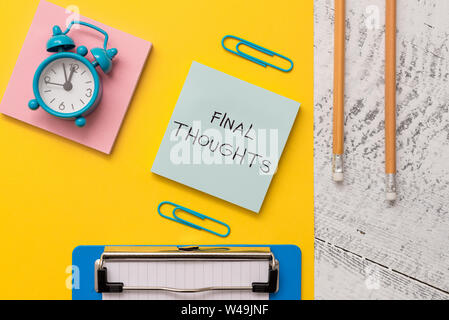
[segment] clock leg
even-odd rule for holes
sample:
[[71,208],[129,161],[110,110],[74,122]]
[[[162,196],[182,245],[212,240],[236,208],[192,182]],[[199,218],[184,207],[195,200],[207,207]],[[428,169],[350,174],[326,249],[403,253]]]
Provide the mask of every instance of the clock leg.
[[39,104],[37,100],[35,99],[31,100],[30,100],[28,104],[28,107],[32,110],[37,110],[39,108]]
[[81,128],[82,127],[84,127],[86,123],[86,119],[84,117],[80,117],[76,119],[75,122],[76,125]]

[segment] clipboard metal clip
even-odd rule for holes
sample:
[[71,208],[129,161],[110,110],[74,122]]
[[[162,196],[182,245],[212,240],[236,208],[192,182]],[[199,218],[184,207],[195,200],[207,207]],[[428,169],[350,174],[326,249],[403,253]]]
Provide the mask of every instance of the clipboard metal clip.
[[[279,262],[275,257],[270,248],[256,247],[231,247],[227,248],[217,247],[183,247],[191,250],[182,250],[178,247],[174,249],[166,246],[162,247],[143,246],[131,247],[111,246],[113,247],[106,247],[100,258],[95,261],[95,290],[99,293],[121,293],[125,291],[164,291],[182,294],[189,293],[196,293],[212,291],[244,291],[258,293],[276,293],[279,289]],[[230,285],[208,286],[192,288],[178,288],[162,286],[137,286],[131,285],[121,282],[110,282],[108,279],[108,264],[116,262],[157,261],[254,261],[269,261],[267,282],[252,282],[241,286]]]
[[[175,222],[180,223],[187,226],[198,230],[202,230],[221,237],[227,237],[230,233],[231,230],[228,224],[213,218],[192,210],[169,201],[165,201],[160,203],[157,209],[159,215],[165,218]],[[206,228],[193,223],[181,218],[177,215],[177,211],[183,211],[203,220],[210,220],[223,226],[227,228],[227,233],[219,233],[215,231]],[[164,215],[161,211],[161,207],[164,205],[170,205],[174,207],[172,212],[172,216]]]
[[[225,50],[260,65],[264,67],[268,66],[284,72],[290,72],[293,68],[294,64],[292,60],[287,57],[253,43],[238,37],[231,35],[226,35],[222,40],[222,45]],[[255,50],[263,53],[271,57],[277,56],[289,62],[291,67],[287,68],[282,68],[245,53],[239,49],[242,45],[246,46]],[[235,50],[229,49],[225,44],[226,39],[230,38],[238,41]]]

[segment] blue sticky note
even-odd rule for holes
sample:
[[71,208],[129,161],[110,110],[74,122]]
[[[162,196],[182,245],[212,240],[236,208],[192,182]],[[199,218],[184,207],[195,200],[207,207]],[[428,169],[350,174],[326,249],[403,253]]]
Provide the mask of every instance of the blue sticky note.
[[216,70],[196,62],[193,62],[153,165],[152,172],[255,212],[259,213],[272,179],[278,169],[278,163],[299,109],[299,103]]

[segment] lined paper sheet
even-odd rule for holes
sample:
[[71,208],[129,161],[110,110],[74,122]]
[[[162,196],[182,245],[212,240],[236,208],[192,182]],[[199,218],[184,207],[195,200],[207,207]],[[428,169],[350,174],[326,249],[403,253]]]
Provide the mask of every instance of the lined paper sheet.
[[[187,289],[215,286],[249,286],[254,282],[268,282],[269,261],[256,261],[153,261],[131,262],[105,262],[104,266],[108,269],[108,282],[123,282],[125,286],[161,286],[174,288]],[[176,293],[160,291],[126,291],[122,293],[103,293],[103,300],[269,300],[269,293],[255,293],[248,291],[219,291],[196,293]]]

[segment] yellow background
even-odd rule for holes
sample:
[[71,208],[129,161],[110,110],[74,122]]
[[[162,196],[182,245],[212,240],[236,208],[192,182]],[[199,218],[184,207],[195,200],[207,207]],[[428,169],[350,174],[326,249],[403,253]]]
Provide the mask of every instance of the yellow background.
[[[301,247],[303,255],[303,299],[313,299],[313,1],[175,0],[169,1],[51,0],[63,7],[78,5],[81,14],[152,42],[154,47],[146,66],[112,154],[106,155],[7,117],[0,114],[0,271],[1,277],[0,298],[17,299],[71,299],[71,291],[66,288],[67,266],[71,265],[72,249],[78,245],[109,244],[296,244]],[[151,167],[189,68],[194,60],[297,101],[302,105],[276,174],[259,215],[155,175],[150,172]],[[4,93],[39,0],[1,0],[0,5],[0,97]],[[219,43],[225,34],[237,35],[294,59],[295,67],[290,74],[264,68],[224,51]],[[159,217],[156,211],[157,204],[164,200],[170,200],[229,223],[232,229],[230,237],[224,239],[170,222]]]

